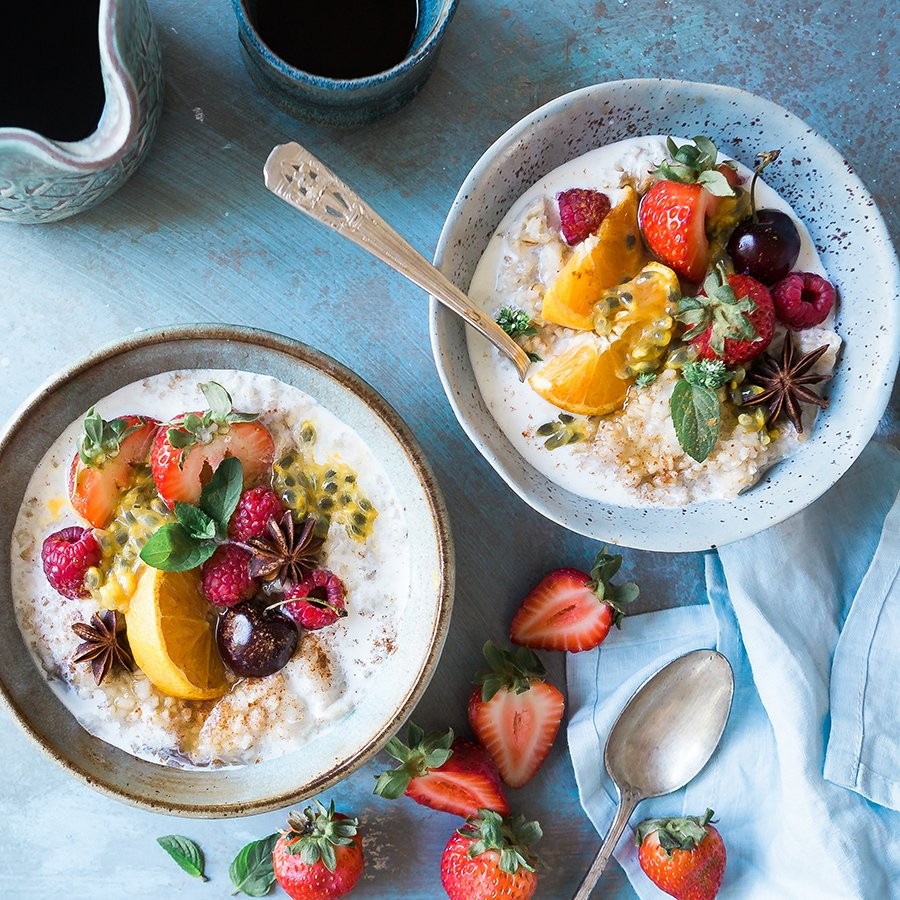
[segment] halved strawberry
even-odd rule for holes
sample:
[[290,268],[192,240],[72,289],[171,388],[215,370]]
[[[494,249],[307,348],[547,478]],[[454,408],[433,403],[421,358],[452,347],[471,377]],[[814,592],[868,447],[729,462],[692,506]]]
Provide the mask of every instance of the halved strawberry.
[[396,736],[387,744],[385,750],[402,764],[378,776],[374,793],[388,799],[395,799],[404,794],[424,806],[464,817],[476,815],[479,809],[488,809],[507,815],[509,808],[495,763],[483,747],[471,741],[455,737],[452,728],[445,733],[434,732],[427,734],[416,725],[410,723],[406,745]]
[[474,733],[496,763],[503,781],[511,787],[520,787],[530,781],[548,755],[557,735],[564,710],[564,697],[558,689],[545,681],[546,670],[534,653],[523,647],[510,651],[499,648],[489,640],[482,650],[491,668],[475,677],[481,686],[474,689],[469,702],[468,717]]
[[638,597],[638,588],[633,582],[614,586],[609,581],[621,566],[622,556],[606,554],[604,547],[598,554],[590,574],[573,569],[558,569],[547,574],[526,597],[511,623],[510,636],[514,643],[537,649],[576,651],[595,649],[604,639],[613,623],[619,628],[625,612],[623,606]]
[[159,422],[152,418],[135,415],[122,416],[107,422],[91,408],[84,420],[84,429],[68,473],[68,494],[74,510],[96,528],[105,528],[113,517],[122,494],[133,483],[136,466],[145,462]]
[[151,451],[152,474],[160,495],[171,508],[178,501],[196,504],[199,500],[202,489],[223,459],[234,456],[241,461],[243,469],[243,488],[249,487],[268,480],[275,455],[274,441],[267,428],[256,420],[256,414],[234,412],[230,395],[221,385],[211,382],[200,386],[210,405],[208,411],[184,413],[168,426],[159,430]]

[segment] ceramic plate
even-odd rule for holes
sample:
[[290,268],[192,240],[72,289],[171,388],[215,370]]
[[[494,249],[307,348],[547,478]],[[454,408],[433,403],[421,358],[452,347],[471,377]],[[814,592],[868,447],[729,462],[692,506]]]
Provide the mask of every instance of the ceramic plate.
[[632,136],[647,134],[708,135],[724,154],[752,167],[755,152],[781,146],[782,162],[766,171],[766,180],[788,201],[809,229],[823,263],[841,296],[836,328],[845,343],[839,365],[827,391],[832,406],[818,419],[812,438],[799,452],[770,469],[756,486],[735,500],[698,503],[682,508],[635,508],[587,500],[558,487],[524,461],[502,433],[482,400],[469,359],[462,321],[431,299],[431,339],[438,372],[456,416],[473,443],[513,490],[540,513],[572,530],[603,541],[658,551],[695,551],[734,541],[788,518],[820,496],[849,468],[873,433],[889,398],[900,353],[899,268],[882,216],[848,163],[816,132],[781,106],[734,88],[669,80],[630,80],[587,87],[553,100],[512,127],[480,158],[458,193],[441,234],[434,262],[456,284],[466,290],[488,240],[513,202],[543,175],[589,150]]
[[[240,815],[281,808],[323,790],[355,770],[378,751],[410,713],[428,683],[439,658],[449,622],[453,591],[452,549],[443,501],[420,447],[395,411],[366,382],[332,359],[295,341],[268,333],[230,326],[198,325],[144,333],[105,348],[51,380],[22,406],[0,437],[0,693],[17,720],[50,756],[89,785],[116,797],[155,810],[198,816]],[[397,619],[396,651],[386,656],[378,679],[372,684],[368,702],[299,751],[259,764],[217,771],[185,771],[143,761],[88,734],[55,697],[27,651],[14,617],[10,580],[11,531],[31,473],[55,438],[94,401],[125,385],[157,373],[190,368],[231,368],[270,375],[308,393],[361,435],[387,473],[407,517],[410,546],[410,601]]]

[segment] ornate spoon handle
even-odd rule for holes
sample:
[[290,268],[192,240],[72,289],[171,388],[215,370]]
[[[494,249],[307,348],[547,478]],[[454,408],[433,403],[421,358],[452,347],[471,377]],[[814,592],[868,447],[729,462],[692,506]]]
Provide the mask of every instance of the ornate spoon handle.
[[274,147],[264,166],[265,183],[267,188],[289,204],[356,243],[436,298],[480,332],[515,365],[520,378],[524,380],[530,361],[526,353],[488,316],[474,305],[470,299],[412,247],[351,189],[315,157],[299,144],[294,142]]

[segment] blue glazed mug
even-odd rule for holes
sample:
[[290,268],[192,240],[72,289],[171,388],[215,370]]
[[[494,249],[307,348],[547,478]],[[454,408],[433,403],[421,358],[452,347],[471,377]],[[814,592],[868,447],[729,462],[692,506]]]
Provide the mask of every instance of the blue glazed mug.
[[24,127],[0,127],[0,221],[32,224],[59,220],[91,208],[110,195],[128,179],[146,155],[160,119],[163,93],[160,49],[146,0],[100,0],[98,26],[100,67],[105,98],[96,131],[79,141],[57,141]]
[[[434,68],[447,27],[455,12],[459,0],[419,0],[418,21],[411,45],[405,57],[390,69],[365,77],[341,79],[314,75],[290,65],[274,53],[262,39],[254,24],[257,0],[232,0],[238,24],[238,34],[244,63],[257,86],[269,100],[293,116],[318,124],[347,127],[369,123],[398,110],[418,92]],[[320,39],[339,40],[339,36],[319,35]]]

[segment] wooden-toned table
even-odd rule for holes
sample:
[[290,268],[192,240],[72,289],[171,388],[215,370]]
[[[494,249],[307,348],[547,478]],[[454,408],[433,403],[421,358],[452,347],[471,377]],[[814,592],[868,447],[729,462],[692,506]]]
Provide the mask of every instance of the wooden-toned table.
[[[395,116],[365,129],[340,133],[295,122],[259,96],[240,61],[230,2],[150,0],[163,47],[167,99],[160,131],[147,162],[121,191],[90,213],[47,227],[0,225],[0,292],[4,337],[0,350],[0,419],[5,419],[42,380],[99,345],[143,328],[199,321],[239,323],[280,332],[313,345],[355,369],[395,406],[422,442],[444,489],[456,542],[458,588],[452,626],[440,666],[414,718],[424,726],[465,728],[465,704],[486,637],[500,638],[524,592],[550,567],[588,564],[597,546],[543,520],[512,493],[469,444],[445,400],[430,357],[425,295],[352,246],[295,213],[263,189],[260,167],[274,143],[298,139],[360,192],[420,250],[430,257],[447,210],[465,174],[489,143],[523,115],[562,92],[602,80],[663,76],[736,85],[774,99],[807,121],[843,152],[872,191],[896,237],[898,214],[893,145],[897,134],[896,26],[887,3],[764,4],[761,0],[630,0],[535,2],[462,0],[436,71],[415,102]],[[282,825],[282,813],[221,822],[172,819],[128,808],[85,788],[42,757],[6,715],[0,716],[0,896],[12,898],[209,898],[229,895],[228,864],[241,845]],[[357,897],[438,898],[440,853],[457,821],[407,802],[388,803],[372,796],[373,775],[388,763],[384,756],[330,792],[341,808],[356,810],[364,821],[369,863]],[[600,840],[580,806],[563,733],[549,760],[532,784],[514,794],[513,805],[545,826],[540,898],[570,897]],[[625,551],[625,574],[642,584],[641,610],[703,601],[702,556]],[[193,882],[165,857],[154,838],[175,831],[202,843],[211,883]],[[603,896],[634,896],[620,870],[613,867],[602,881]],[[563,683],[563,659],[544,655],[554,681]],[[896,420],[887,417],[878,431],[883,438],[897,435]]]

